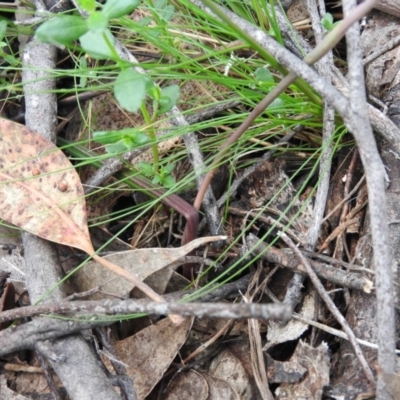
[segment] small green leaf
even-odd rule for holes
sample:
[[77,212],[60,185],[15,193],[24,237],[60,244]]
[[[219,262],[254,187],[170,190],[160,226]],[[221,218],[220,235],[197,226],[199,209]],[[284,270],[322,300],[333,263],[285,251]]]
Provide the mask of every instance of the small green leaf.
[[138,24],[139,27],[144,27],[149,25],[153,20],[151,17],[143,17],[143,18],[139,20],[137,24]]
[[163,174],[171,174],[173,171],[175,167],[175,164],[173,163],[167,165],[162,168]]
[[96,7],[95,0],[77,0],[78,5],[84,10],[90,13],[94,12]]
[[141,131],[135,131],[135,133],[134,134],[130,136],[131,140],[134,142],[137,147],[140,146],[144,145],[150,142],[150,140],[147,134]]
[[137,165],[140,170],[144,175],[148,177],[153,176],[154,172],[153,170],[153,166],[151,163],[142,161],[144,162],[139,162]]
[[150,81],[150,78],[146,84],[146,93],[153,99],[157,101],[161,98],[161,88],[157,85],[151,80]]
[[89,17],[87,21],[88,25],[90,31],[94,33],[99,33],[104,32],[107,28],[108,24],[108,20],[106,16],[103,13],[99,12],[93,12]]
[[152,182],[155,186],[156,185],[161,183],[162,177],[159,175],[155,175],[153,179],[152,178]]
[[131,150],[138,146],[134,143],[130,137],[126,136],[124,136],[122,140],[122,143],[125,145],[126,149]]
[[168,5],[162,9],[160,13],[160,16],[166,21],[170,21],[172,18],[174,14],[175,10],[173,6],[172,5]]
[[127,148],[123,140],[118,141],[118,142],[106,145],[105,148],[106,152],[111,154],[122,153],[126,151],[127,149]]
[[0,41],[5,37],[6,33],[7,26],[7,22],[5,20],[1,20],[0,23]]
[[98,131],[93,133],[93,136],[94,140],[104,145],[114,143],[122,139],[124,135],[119,131]]
[[169,188],[173,187],[176,183],[176,182],[173,176],[169,175],[165,176],[164,175],[161,179],[161,182],[163,186]]
[[159,108],[158,113],[161,114],[170,111],[176,104],[180,94],[179,87],[178,85],[172,85],[161,89],[161,97],[159,101]]
[[321,21],[321,25],[328,31],[332,29],[333,25],[333,17],[330,13],[326,13],[322,19]]
[[255,77],[257,81],[264,82],[274,83],[274,79],[272,73],[266,68],[257,68],[257,69],[255,72]]
[[134,128],[127,128],[121,130],[99,131],[94,132],[93,135],[94,140],[104,145],[114,143],[121,140],[128,139],[133,143],[135,147],[146,144],[150,141],[146,133]]
[[117,18],[131,13],[140,5],[141,1],[139,0],[107,0],[107,1],[102,11],[108,19]]
[[283,112],[284,102],[281,98],[277,97],[279,98],[274,99],[271,104],[267,107],[267,111],[270,113]]
[[109,42],[113,44],[114,43],[114,39],[110,31],[108,29],[101,34],[95,33],[90,31],[80,37],[80,42],[83,49],[86,52],[92,57],[96,59],[113,59],[114,55],[103,35],[107,37]]
[[114,87],[114,94],[120,106],[126,110],[131,112],[136,113],[142,104],[146,96],[146,86],[148,78],[142,74],[136,71],[132,68],[129,68],[122,71],[118,76],[115,82]]
[[61,45],[66,45],[84,35],[88,30],[87,22],[82,18],[78,16],[63,15],[51,19],[45,22],[36,30],[35,37],[40,41],[60,46]]

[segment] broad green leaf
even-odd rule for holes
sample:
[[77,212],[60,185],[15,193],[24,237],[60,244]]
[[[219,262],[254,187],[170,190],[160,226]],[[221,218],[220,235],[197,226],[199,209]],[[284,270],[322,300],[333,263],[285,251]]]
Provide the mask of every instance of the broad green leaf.
[[7,26],[7,22],[5,20],[1,20],[0,23],[0,41],[5,37]]
[[106,16],[103,13],[99,12],[93,12],[89,17],[87,21],[89,30],[94,33],[99,33],[104,32],[107,28],[108,24],[108,20]]
[[78,16],[62,15],[45,22],[36,30],[35,37],[40,41],[60,46],[68,44],[84,35],[88,30],[87,22],[82,18]]
[[117,18],[131,13],[140,5],[141,1],[139,0],[107,0],[107,1],[102,11],[108,19]]
[[274,79],[272,73],[266,68],[257,68],[257,70],[255,72],[255,76],[257,81],[274,83]]
[[177,101],[179,98],[179,93],[180,93],[178,85],[171,85],[162,89],[161,90],[161,97],[159,103],[159,111],[158,109],[159,114],[161,114],[169,111],[176,105]]
[[103,35],[105,35],[108,39],[109,43],[114,44],[114,39],[110,31],[108,29],[101,34],[95,33],[90,31],[85,34],[80,38],[80,42],[83,49],[85,51],[92,57],[96,59],[114,59],[114,53],[105,39]]
[[114,94],[120,106],[126,110],[130,112],[136,113],[139,109],[146,96],[146,86],[148,78],[142,74],[136,71],[132,68],[128,68],[120,72],[117,78],[114,85]]
[[86,11],[90,13],[94,12],[96,7],[95,0],[77,0],[78,5],[83,9]]

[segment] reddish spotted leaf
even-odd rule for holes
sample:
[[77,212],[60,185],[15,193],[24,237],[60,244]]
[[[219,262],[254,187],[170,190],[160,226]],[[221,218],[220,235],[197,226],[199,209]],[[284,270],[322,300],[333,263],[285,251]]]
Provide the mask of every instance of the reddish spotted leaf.
[[42,238],[81,249],[90,254],[94,252],[89,236],[87,225],[85,200],[82,186],[78,175],[66,156],[55,146],[24,126],[4,119],[0,119],[0,218]]

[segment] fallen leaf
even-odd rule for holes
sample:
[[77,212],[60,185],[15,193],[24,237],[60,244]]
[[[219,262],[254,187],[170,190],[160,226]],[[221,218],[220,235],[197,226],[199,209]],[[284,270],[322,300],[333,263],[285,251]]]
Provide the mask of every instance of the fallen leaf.
[[7,380],[4,376],[0,376],[0,392],[1,394],[0,399],[3,400],[29,400],[29,398],[17,393],[7,387]]
[[128,365],[127,370],[127,375],[133,379],[135,389],[138,400],[144,399],[147,395],[159,381],[175,357],[179,350],[185,342],[192,324],[192,318],[186,318],[182,324],[176,326],[168,319],[164,319],[146,328],[134,335],[116,343],[115,348],[119,360]]
[[387,391],[389,392],[393,399],[394,400],[400,400],[400,374],[396,373],[391,374],[383,373],[382,372],[382,376],[384,383],[385,381]]
[[224,380],[216,378],[206,373],[201,373],[207,382],[209,389],[209,395],[207,400],[240,400],[238,393],[234,390],[230,384]]
[[289,361],[293,364],[298,364],[298,370],[301,371],[302,367],[308,369],[304,379],[297,383],[289,384],[284,382],[275,392],[276,399],[280,399],[284,400],[289,399],[298,399],[302,398],[307,399],[321,399],[323,394],[323,388],[329,384],[330,364],[330,360],[329,349],[326,343],[322,342],[317,348],[315,348],[300,340],[293,355]]
[[218,379],[224,380],[230,384],[235,392],[239,394],[241,400],[251,400],[255,398],[255,393],[258,393],[252,374],[250,356],[250,347],[248,342],[242,345],[247,347],[245,348],[248,360],[246,369],[246,361],[242,359],[242,351],[236,351],[238,347],[231,346],[218,354],[212,361],[208,373]]
[[184,372],[177,374],[167,387],[165,397],[164,395],[164,400],[179,400],[188,399],[205,400],[209,399],[209,389],[207,381],[205,379],[201,374],[194,370],[189,370]]
[[86,218],[86,209],[83,189],[78,175],[66,156],[54,145],[24,126],[4,119],[0,119],[0,196],[1,218],[29,232],[48,240],[78,248],[90,254],[94,252],[89,235]]
[[265,353],[266,362],[267,366],[267,374],[269,383],[290,383],[299,382],[304,376],[307,371],[308,370],[297,363],[299,362],[286,361],[284,362],[275,360],[267,353]]
[[[263,349],[265,351],[278,344],[283,343],[287,341],[294,340],[298,339],[308,328],[308,324],[297,320],[292,319],[286,324],[282,325],[282,324],[271,321],[268,322],[268,326],[267,342]],[[299,313],[302,317],[312,320],[314,316],[315,304],[315,298],[311,295],[307,295],[304,299],[303,304]]]
[[[103,258],[117,264],[142,280],[166,267],[170,269],[175,268],[185,263],[182,258],[198,247],[212,241],[222,240],[224,236],[216,236],[212,237],[205,237],[196,239],[189,243],[181,247],[175,248],[160,248],[140,249],[120,252],[105,256]],[[94,267],[94,262],[89,262],[73,275],[72,280],[78,291],[86,291],[94,287],[101,286],[102,291],[118,296],[124,296],[134,288],[134,284],[114,274],[107,270],[99,274]],[[99,294],[93,294],[90,298],[94,300],[105,297]],[[169,280],[165,279],[165,286]],[[167,275],[170,275],[169,270]]]

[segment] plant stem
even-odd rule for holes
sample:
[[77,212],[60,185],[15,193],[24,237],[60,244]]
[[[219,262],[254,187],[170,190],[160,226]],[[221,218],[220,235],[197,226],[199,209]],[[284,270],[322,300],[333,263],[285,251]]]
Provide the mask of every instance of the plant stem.
[[158,174],[159,170],[159,153],[157,143],[157,139],[155,130],[153,125],[152,124],[154,121],[154,112],[153,114],[153,118],[151,118],[146,107],[144,103],[141,106],[141,111],[145,121],[148,126],[147,129],[148,134],[151,141],[151,145],[153,156],[153,168],[154,174]]
[[110,41],[105,32],[103,32],[102,35],[103,39],[106,43],[108,47],[112,54],[113,59],[118,60],[120,60],[120,58],[117,53],[114,46],[113,45]]

